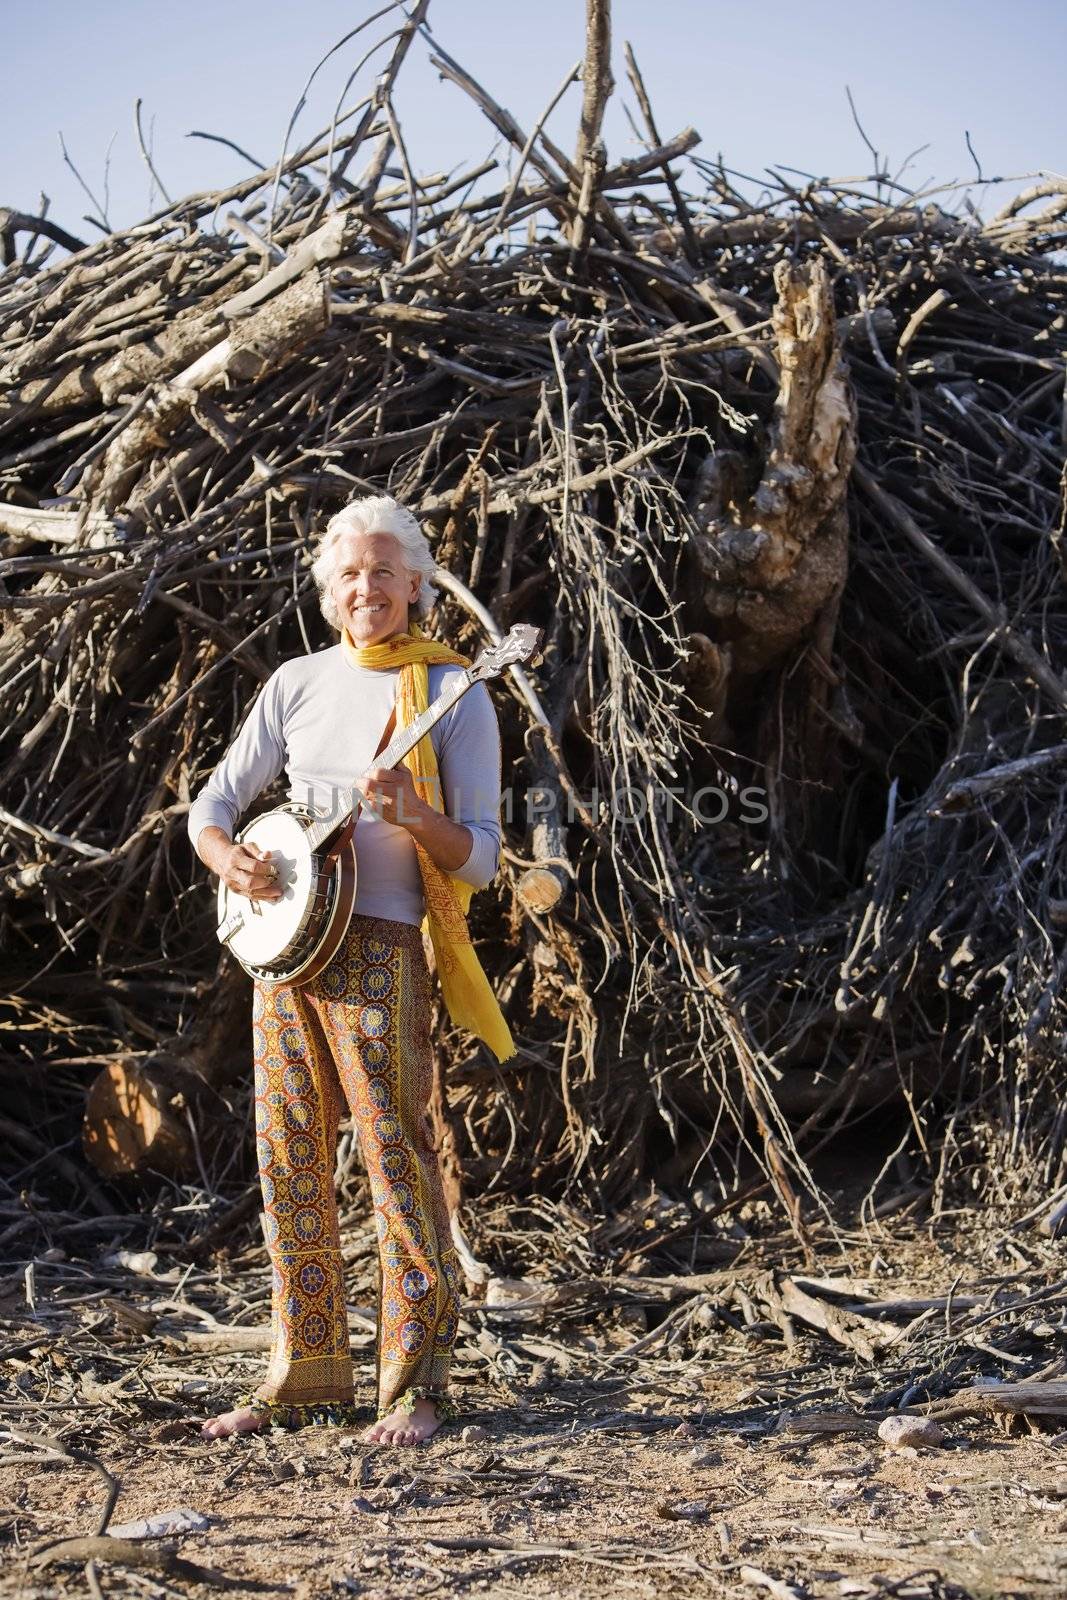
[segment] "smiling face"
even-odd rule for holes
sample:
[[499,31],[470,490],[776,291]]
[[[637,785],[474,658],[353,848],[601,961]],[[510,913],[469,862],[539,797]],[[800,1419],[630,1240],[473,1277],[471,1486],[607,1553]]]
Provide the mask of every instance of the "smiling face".
[[411,573],[405,565],[402,547],[392,534],[384,532],[356,533],[347,531],[336,543],[334,565],[329,587],[341,621],[357,645],[367,646],[383,642],[395,634],[408,631],[409,607],[417,599],[421,581],[420,575]]

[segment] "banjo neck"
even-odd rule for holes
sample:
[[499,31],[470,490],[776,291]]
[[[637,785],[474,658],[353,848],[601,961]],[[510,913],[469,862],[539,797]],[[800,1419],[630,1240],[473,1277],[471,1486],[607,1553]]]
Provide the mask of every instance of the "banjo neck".
[[[466,668],[452,686],[440,694],[427,709],[402,730],[396,733],[388,745],[375,759],[377,764],[387,768],[395,767],[481,677]],[[306,830],[307,845],[313,854],[345,828],[353,816],[354,808],[350,807],[339,815],[335,813],[312,823]]]

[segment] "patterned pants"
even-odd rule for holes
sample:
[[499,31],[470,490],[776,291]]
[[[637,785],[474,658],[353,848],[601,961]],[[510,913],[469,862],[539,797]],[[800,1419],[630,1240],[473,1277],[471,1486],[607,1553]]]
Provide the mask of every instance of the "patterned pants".
[[268,1371],[254,1398],[293,1422],[351,1416],[353,1381],[333,1172],[339,1126],[345,1103],[353,1116],[369,1179],[380,1251],[376,1376],[378,1417],[411,1407],[415,1397],[441,1398],[438,1415],[455,1414],[445,1395],[458,1320],[458,1269],[427,1110],[432,1070],[429,1033],[430,979],[419,929],[409,924],[353,914],[344,942],[324,972],[304,986],[254,983],[253,1007],[257,1148],[272,1272],[272,1345]]

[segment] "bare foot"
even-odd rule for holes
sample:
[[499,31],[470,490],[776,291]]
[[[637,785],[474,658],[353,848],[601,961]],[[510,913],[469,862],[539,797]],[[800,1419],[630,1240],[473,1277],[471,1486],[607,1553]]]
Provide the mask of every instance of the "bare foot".
[[231,1435],[256,1431],[267,1425],[270,1420],[269,1414],[263,1414],[248,1407],[243,1407],[219,1415],[203,1423],[201,1427],[201,1436],[207,1439],[225,1438]]
[[422,1398],[416,1398],[412,1413],[394,1411],[374,1424],[360,1435],[362,1442],[408,1446],[415,1445],[429,1438],[440,1425],[433,1402]]

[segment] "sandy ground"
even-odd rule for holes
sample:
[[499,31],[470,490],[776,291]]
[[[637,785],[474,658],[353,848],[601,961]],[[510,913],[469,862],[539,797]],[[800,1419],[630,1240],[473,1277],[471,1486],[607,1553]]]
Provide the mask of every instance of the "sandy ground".
[[[644,1595],[764,1593],[780,1596],[1057,1596],[1067,1593],[1067,1462],[1043,1434],[1007,1440],[985,1422],[951,1429],[945,1447],[915,1456],[889,1455],[875,1437],[789,1440],[746,1436],[714,1413],[744,1399],[751,1386],[710,1372],[699,1385],[681,1376],[675,1393],[567,1381],[549,1396],[518,1396],[505,1407],[475,1386],[466,1393],[467,1419],[413,1452],[363,1445],[352,1431],[315,1429],[218,1442],[158,1437],[178,1430],[131,1425],[126,1445],[101,1451],[101,1460],[122,1483],[114,1519],[122,1525],[181,1505],[211,1517],[211,1526],[177,1540],[181,1556],[228,1578],[300,1597],[354,1594],[385,1597],[445,1593],[601,1596],[606,1590]],[[44,1597],[84,1590],[83,1562],[35,1570],[29,1553],[49,1540],[94,1532],[103,1496],[101,1480],[85,1465],[40,1459],[29,1452],[1,1469],[6,1565],[2,1593]],[[209,1594],[217,1585],[202,1577],[98,1565],[106,1595]],[[48,1414],[27,1413],[27,1431],[43,1431]],[[485,1438],[463,1442],[463,1427],[485,1429]]]
[[[471,1307],[456,1354],[454,1390],[465,1415],[415,1451],[362,1444],[355,1429],[313,1428],[206,1443],[195,1422],[255,1380],[263,1361],[260,1351],[206,1356],[165,1332],[186,1325],[166,1308],[148,1337],[145,1306],[223,1305],[206,1274],[197,1293],[183,1277],[181,1293],[130,1277],[128,1289],[50,1290],[42,1267],[33,1311],[11,1280],[0,1304],[0,1396],[7,1437],[0,1445],[0,1596],[207,1596],[230,1588],[295,1596],[477,1596],[728,1595],[799,1597],[1056,1597],[1067,1594],[1067,1442],[1018,1418],[1010,1431],[990,1418],[949,1423],[941,1448],[891,1455],[859,1408],[855,1366],[814,1333],[787,1349],[775,1331],[708,1326],[695,1347],[668,1344],[640,1361],[618,1357],[650,1322],[647,1313],[625,1305],[492,1334]],[[107,1491],[101,1467],[118,1481],[113,1528],[182,1507],[211,1519],[201,1530],[139,1542],[134,1565],[56,1548],[55,1541],[95,1534]],[[921,1239],[907,1248],[911,1286],[959,1283],[961,1257],[944,1250],[931,1265]],[[814,1408],[857,1417],[853,1431],[799,1437],[782,1420]],[[372,1335],[357,1323],[358,1398],[371,1418]],[[1046,1357],[1067,1346],[1060,1323],[1038,1331]],[[253,1337],[265,1308],[252,1300],[242,1319]],[[87,1459],[49,1456],[49,1436]]]

